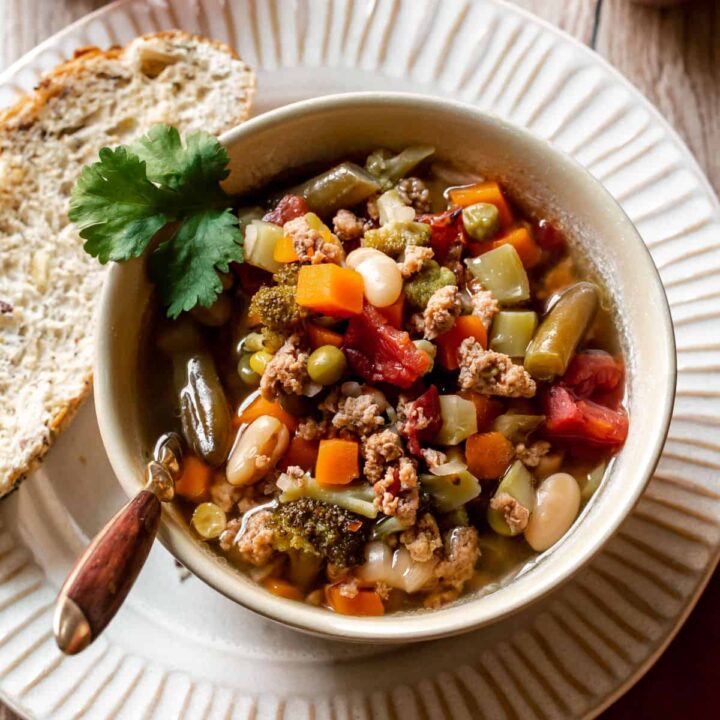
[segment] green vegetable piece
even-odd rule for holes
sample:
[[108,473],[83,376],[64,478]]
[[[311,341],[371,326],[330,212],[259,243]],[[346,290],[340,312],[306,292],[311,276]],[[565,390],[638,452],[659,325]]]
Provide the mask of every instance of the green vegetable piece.
[[191,518],[191,524],[198,534],[204,539],[208,540],[217,538],[225,529],[227,524],[226,513],[218,506],[211,502],[204,502],[196,507]]
[[273,273],[280,271],[283,265],[274,259],[273,254],[277,241],[283,237],[283,231],[281,227],[273,223],[258,220],[254,220],[245,228],[245,263]]
[[[510,495],[530,512],[535,508],[536,496],[531,475],[521,461],[516,461],[505,474],[497,488],[494,498],[504,493]],[[487,519],[490,526],[498,534],[509,537],[520,534],[523,530],[512,530],[507,523],[502,512],[488,506]]]
[[297,286],[300,264],[296,262],[282,264],[281,268],[273,274],[273,280],[276,284],[283,285]]
[[506,413],[497,417],[493,422],[492,429],[503,434],[514,444],[525,442],[530,434],[536,430],[545,420],[545,415],[532,415],[522,414]]
[[478,203],[465,207],[462,212],[462,219],[465,230],[472,239],[480,242],[489,240],[499,231],[500,225],[500,221],[499,212],[496,206],[489,203]]
[[408,528],[407,526],[402,524],[400,520],[395,516],[386,516],[376,521],[376,522],[372,529],[371,540],[381,540],[395,533],[401,532]]
[[334,384],[341,379],[347,367],[347,362],[344,353],[337,347],[330,345],[324,345],[313,351],[308,360],[307,365],[307,369],[311,380],[325,386]]
[[183,435],[193,453],[204,459],[211,466],[218,467],[226,460],[231,438],[231,419],[227,400],[212,357],[209,353],[201,353],[186,360],[186,375],[185,384],[179,392],[180,413]]
[[376,229],[368,230],[364,235],[362,246],[379,250],[396,259],[404,251],[406,247],[412,245],[426,246],[430,243],[431,230],[428,224],[415,222],[393,222]]
[[294,550],[319,556],[340,567],[350,567],[362,564],[364,560],[364,549],[369,533],[369,523],[354,513],[344,508],[307,497],[303,497],[291,502],[277,505],[272,511],[272,517],[269,524],[273,531],[273,546],[281,552]]
[[[412,220],[415,214],[413,209],[406,204],[396,189],[392,189],[383,193],[377,200],[377,207],[380,225],[382,226],[395,221],[407,222]],[[404,216],[409,215],[409,218]]]
[[581,484],[581,502],[583,505],[587,503],[598,489],[604,477],[607,466],[606,462],[601,462],[588,473],[587,474],[584,483]]
[[334,214],[339,209],[355,206],[380,190],[380,186],[375,178],[355,163],[349,162],[344,162],[325,172],[312,178],[301,184],[287,191],[289,194],[302,195],[305,199],[310,210],[321,216],[328,217]]
[[391,188],[402,178],[410,173],[422,162],[436,152],[433,146],[410,146],[394,156],[390,151],[383,149],[377,150],[370,154],[366,160],[365,167],[369,173],[377,178],[383,190],[387,190]]
[[550,381],[556,376],[563,375],[578,345],[595,315],[599,302],[599,292],[597,287],[589,282],[579,282],[564,291],[544,318],[526,352],[524,364],[526,370],[536,379]]
[[142,254],[156,233],[172,221],[178,223],[171,236],[164,239],[151,256],[150,267],[151,278],[158,286],[169,316],[174,317],[198,304],[207,307],[212,305],[223,288],[217,272],[228,272],[230,263],[243,261],[242,238],[237,218],[228,208],[232,204],[218,183],[227,176],[228,154],[216,139],[204,132],[188,133],[184,147],[176,128],[158,125],[130,147],[102,148],[98,162],[84,167],[71,193],[69,215],[85,241],[84,250],[102,262],[124,261]]
[[466,260],[466,264],[469,270],[482,284],[484,288],[492,292],[501,304],[510,305],[525,301],[530,298],[529,283],[526,271],[515,248],[508,244],[504,244],[478,257]]
[[434,507],[441,513],[451,512],[463,506],[481,493],[481,487],[477,478],[467,471],[463,471],[455,475],[439,476],[428,474],[422,474],[419,479],[422,489],[432,497]]
[[290,502],[301,497],[309,497],[330,504],[337,505],[350,511],[371,519],[376,519],[378,511],[374,504],[374,491],[371,485],[364,483],[353,485],[342,486],[342,489],[328,488],[321,486],[313,476],[305,475],[302,486],[294,484],[290,489],[283,491],[279,498],[280,503]]
[[295,287],[290,285],[262,286],[252,297],[249,308],[249,316],[260,318],[260,322],[272,330],[280,332],[289,330],[299,323],[307,314],[306,310],[297,304],[295,300]]
[[277,352],[287,339],[285,334],[271,329],[268,327],[264,327],[261,329],[261,333],[263,340],[263,348],[269,352],[273,353]]
[[430,298],[437,289],[445,286],[458,284],[455,275],[449,268],[443,267],[433,260],[429,260],[424,263],[422,270],[405,283],[404,288],[407,302],[412,307],[422,311],[427,305]]
[[249,363],[250,355],[246,353],[244,353],[239,360],[237,370],[242,382],[250,387],[257,387],[260,382],[260,375],[251,368]]
[[538,315],[532,311],[500,311],[493,319],[490,342],[490,349],[507,355],[514,358],[524,357],[528,346],[538,325]]
[[471,435],[477,433],[477,413],[474,403],[457,395],[439,395],[442,420],[442,425],[435,439],[436,443],[442,445],[457,445]]

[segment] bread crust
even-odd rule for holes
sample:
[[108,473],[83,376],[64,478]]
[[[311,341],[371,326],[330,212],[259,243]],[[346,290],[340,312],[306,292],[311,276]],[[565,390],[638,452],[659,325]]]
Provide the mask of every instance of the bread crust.
[[[92,75],[104,61],[130,61],[129,52],[144,43],[168,42],[174,45],[196,49],[202,46],[212,48],[227,57],[229,63],[233,63],[233,75],[242,79],[242,95],[245,101],[232,108],[233,116],[226,118],[227,113],[218,113],[216,108],[198,104],[197,113],[202,124],[211,117],[217,126],[219,115],[223,121],[216,131],[224,131],[244,121],[248,117],[255,91],[255,76],[233,49],[223,43],[179,30],[169,30],[141,36],[124,47],[114,46],[104,50],[94,46],[78,48],[72,57],[45,74],[34,91],[19,99],[12,107],[0,112],[0,138],[6,152],[0,146],[0,198],[12,197],[13,189],[11,181],[3,189],[2,164],[5,154],[12,154],[13,143],[22,149],[23,136],[38,123],[44,122],[43,114],[50,102],[61,103],[63,94],[71,95],[84,83],[92,83],[94,77],[99,87],[101,73]],[[32,453],[20,462],[11,461],[9,469],[4,472],[0,461],[0,498],[14,489],[23,478],[38,467],[57,436],[67,427],[92,388],[92,371],[89,362],[83,373],[78,373],[72,386],[78,389],[72,397],[63,398],[59,411],[55,412],[58,403],[45,402],[46,411],[42,424],[38,424],[34,438],[11,438],[13,450],[25,443],[33,446]],[[4,372],[11,375],[13,370],[18,370],[24,361],[22,352],[15,368],[12,353],[5,357],[0,353],[0,382]],[[12,288],[10,281],[7,286],[0,283],[0,299],[16,305],[14,296],[3,297],[3,289]],[[43,312],[42,300],[47,300],[50,293],[41,294],[33,310]],[[0,228],[0,251],[9,243],[9,238]],[[2,350],[4,326],[0,322],[0,351]],[[27,254],[35,250],[31,238],[27,244]],[[8,356],[10,367],[3,370],[3,362]],[[192,65],[193,59],[187,57],[188,66]],[[67,225],[67,220],[63,217],[61,222]],[[0,451],[4,448],[0,437]],[[83,241],[77,236],[77,245]],[[213,62],[223,62],[218,57]],[[78,101],[76,96],[69,103]],[[0,436],[3,431],[0,422]]]

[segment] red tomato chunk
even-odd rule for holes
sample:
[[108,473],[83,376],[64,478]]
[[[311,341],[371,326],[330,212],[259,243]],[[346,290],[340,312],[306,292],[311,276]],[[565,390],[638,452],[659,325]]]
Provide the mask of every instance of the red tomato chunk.
[[430,225],[431,231],[431,244],[436,260],[441,263],[445,260],[450,247],[459,239],[463,238],[462,208],[456,207],[442,213],[421,215],[416,219],[420,222]]
[[433,385],[428,390],[405,407],[406,420],[400,432],[407,440],[407,447],[412,454],[420,456],[422,442],[431,443],[434,438],[440,430],[442,423],[441,410],[439,400],[439,394],[437,388]]
[[392,327],[373,306],[365,304],[362,313],[351,318],[343,340],[342,348],[352,369],[367,382],[387,382],[402,388],[408,388],[429,369],[430,361],[429,356],[414,345],[408,333]]
[[543,399],[545,417],[545,431],[548,436],[575,440],[603,446],[619,446],[624,443],[628,432],[628,417],[624,408],[613,410],[590,400],[579,399],[568,389],[557,384],[548,390]]
[[617,361],[607,352],[596,350],[582,352],[575,355],[560,382],[565,386],[571,388],[576,395],[581,398],[587,398],[597,393],[606,393],[615,390],[623,379],[624,371],[623,364]]
[[282,226],[287,222],[308,213],[309,209],[304,197],[296,195],[285,195],[278,203],[275,209],[264,215],[263,220],[267,222],[271,222]]

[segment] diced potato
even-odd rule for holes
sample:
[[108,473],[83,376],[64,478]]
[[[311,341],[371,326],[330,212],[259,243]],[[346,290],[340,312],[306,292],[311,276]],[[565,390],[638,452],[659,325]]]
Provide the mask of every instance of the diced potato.
[[474,403],[457,395],[441,395],[439,398],[443,423],[439,432],[435,439],[436,443],[442,445],[456,445],[477,432],[477,416]]
[[523,358],[538,324],[538,315],[532,311],[501,311],[494,318],[491,331],[490,348],[494,351],[502,353],[514,358]]
[[467,268],[482,284],[484,288],[492,292],[501,304],[510,305],[525,301],[530,298],[529,283],[526,271],[516,250],[512,245],[506,244],[489,251],[475,258],[466,260]]

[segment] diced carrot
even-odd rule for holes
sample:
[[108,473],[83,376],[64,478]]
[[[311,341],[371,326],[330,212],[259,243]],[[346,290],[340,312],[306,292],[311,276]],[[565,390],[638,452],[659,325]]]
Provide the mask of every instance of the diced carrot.
[[405,301],[405,295],[402,291],[397,300],[392,305],[381,308],[377,308],[378,312],[382,315],[389,324],[397,329],[402,330],[403,328],[403,324]]
[[209,490],[212,478],[212,468],[199,458],[193,455],[188,455],[183,458],[183,467],[181,476],[175,483],[175,493],[185,499],[195,503],[206,502],[209,498]]
[[271,593],[280,597],[295,600],[304,600],[304,595],[300,590],[292,584],[280,578],[267,578],[262,582],[262,586]]
[[296,262],[300,260],[294,247],[293,239],[289,236],[285,235],[276,241],[273,251],[273,258],[276,262],[285,263]]
[[341,267],[332,263],[324,263],[316,265],[305,265],[300,268],[296,296],[296,302],[300,305],[320,313],[334,317],[349,317],[362,313],[364,289],[362,276],[354,270]]
[[461,187],[451,190],[449,194],[452,203],[465,207],[478,203],[487,203],[495,205],[499,211],[501,226],[504,230],[513,224],[513,214],[501,189],[497,182],[492,181],[488,181],[465,187]]
[[468,470],[480,480],[491,480],[499,478],[505,471],[512,460],[514,451],[512,444],[501,432],[489,432],[472,435],[466,441],[465,453]]
[[376,591],[368,589],[360,589],[354,597],[347,597],[342,594],[338,585],[328,585],[326,588],[326,597],[329,604],[333,610],[339,614],[361,616],[380,616],[384,615],[384,606],[382,600]]
[[285,454],[281,459],[278,465],[279,469],[284,471],[291,466],[298,466],[308,472],[312,472],[316,465],[318,454],[318,441],[306,440],[297,436],[293,436]]
[[323,327],[314,323],[307,322],[305,326],[311,345],[314,349],[326,345],[331,345],[336,347],[340,347],[344,337],[339,333]]
[[262,416],[268,415],[276,418],[285,424],[290,432],[294,432],[297,426],[297,419],[285,411],[278,402],[270,401],[259,395],[250,405],[240,412],[235,415],[233,419],[234,424],[237,428],[244,423],[249,423]]
[[359,467],[359,447],[357,442],[353,440],[333,439],[320,440],[315,473],[317,482],[323,485],[344,485],[349,483],[360,476]]
[[503,405],[500,401],[473,391],[469,390],[457,393],[463,398],[474,403],[476,411],[478,432],[482,432],[490,429],[493,420],[503,412]]
[[453,327],[447,332],[439,336],[436,341],[438,346],[438,360],[443,368],[447,370],[454,370],[458,368],[457,352],[463,340],[469,337],[475,338],[485,349],[487,345],[487,333],[482,321],[479,317],[471,315],[457,317]]
[[493,249],[505,244],[509,244],[513,246],[517,252],[525,268],[529,269],[535,266],[540,260],[542,252],[528,228],[521,225],[504,232],[493,240],[491,244]]

